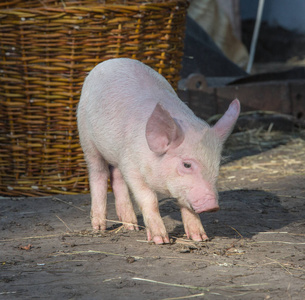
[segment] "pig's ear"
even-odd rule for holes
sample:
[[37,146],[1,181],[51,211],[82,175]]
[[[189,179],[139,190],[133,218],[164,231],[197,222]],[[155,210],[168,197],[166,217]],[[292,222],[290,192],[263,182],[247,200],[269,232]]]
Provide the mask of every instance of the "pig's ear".
[[184,139],[184,135],[183,131],[179,125],[163,107],[158,103],[155,108],[147,123],[146,128],[146,137],[148,145],[150,150],[160,155],[164,154],[170,148],[176,148],[182,143]]
[[222,117],[218,121],[214,126],[213,129],[217,134],[220,138],[223,143],[228,137],[232,131],[240,112],[240,103],[238,99],[234,99],[236,100],[232,101],[228,109]]

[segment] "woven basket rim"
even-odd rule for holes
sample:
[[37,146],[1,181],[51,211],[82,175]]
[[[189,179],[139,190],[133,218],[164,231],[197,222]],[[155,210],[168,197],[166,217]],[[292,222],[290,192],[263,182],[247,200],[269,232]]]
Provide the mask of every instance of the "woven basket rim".
[[121,8],[133,10],[137,10],[144,7],[146,8],[161,9],[165,7],[171,6],[179,4],[184,6],[188,6],[188,1],[184,0],[169,0],[165,2],[146,2],[135,4],[137,3],[129,4],[97,4],[97,3],[82,5],[68,5],[64,7],[45,6],[30,8],[21,7],[1,8],[0,4],[0,11],[13,11],[11,10],[20,11],[32,11],[42,10],[40,11],[47,10],[61,11],[78,10],[89,10],[93,8],[95,9],[110,8],[114,8],[119,9]]
[[[165,7],[169,7],[173,6],[173,2],[172,5],[162,5],[162,7],[159,5],[136,5],[130,6],[116,5],[94,6],[84,6],[86,7],[79,6],[64,8],[54,8],[50,7],[44,8],[37,8],[31,9],[27,8],[5,9],[0,9],[0,14],[3,18],[3,15],[20,15],[20,17],[26,17],[31,18],[38,14],[45,15],[47,16],[50,13],[74,13],[79,12],[88,13],[92,12],[99,13],[103,13],[111,11],[116,12],[133,12],[149,10],[152,11],[162,11]],[[178,11],[181,6],[176,8]],[[177,5],[177,3],[174,4]]]

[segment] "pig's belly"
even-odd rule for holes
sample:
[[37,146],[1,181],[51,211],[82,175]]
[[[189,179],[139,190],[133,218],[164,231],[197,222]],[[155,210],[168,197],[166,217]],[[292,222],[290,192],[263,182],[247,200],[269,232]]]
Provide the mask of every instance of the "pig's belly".
[[124,158],[128,156],[128,153],[130,146],[128,146],[128,142],[124,139],[123,138],[119,138],[113,134],[114,135],[108,134],[100,134],[97,136],[99,137],[94,139],[94,143],[98,151],[106,162],[110,165],[115,166],[113,167],[118,167]]

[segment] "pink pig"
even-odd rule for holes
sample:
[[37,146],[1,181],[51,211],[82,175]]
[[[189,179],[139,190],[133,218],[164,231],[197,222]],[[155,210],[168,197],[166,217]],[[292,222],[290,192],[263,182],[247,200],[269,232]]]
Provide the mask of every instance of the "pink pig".
[[125,58],[108,60],[96,66],[89,74],[84,83],[77,113],[79,135],[88,168],[92,202],[91,213],[93,230],[106,230],[107,179],[110,175],[115,199],[117,215],[128,230],[138,230],[137,220],[129,194],[130,189],[143,215],[147,231],[148,240],[158,244],[169,243],[169,238],[159,212],[157,192],[177,199],[180,208],[187,237],[196,241],[208,239],[200,220],[198,213],[219,210],[218,195],[215,186],[219,170],[222,146],[234,127],[240,111],[240,105],[237,99],[232,102],[224,115],[212,128],[204,121],[196,117],[192,111],[181,101],[165,78],[149,67],[138,61]]

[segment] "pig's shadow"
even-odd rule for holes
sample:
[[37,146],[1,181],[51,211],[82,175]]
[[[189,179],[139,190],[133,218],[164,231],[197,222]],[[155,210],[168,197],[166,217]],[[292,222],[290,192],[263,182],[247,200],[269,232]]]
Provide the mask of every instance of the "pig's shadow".
[[[234,237],[241,235],[248,238],[259,232],[274,230],[281,228],[296,220],[296,216],[282,206],[278,197],[273,194],[264,191],[254,190],[236,190],[234,191],[226,191],[220,193],[220,211],[213,213],[202,213],[200,216],[204,227],[209,237],[217,236]],[[169,216],[175,220],[181,220],[180,211],[174,199],[163,199],[159,202],[161,217]],[[182,223],[180,223],[173,230],[169,231],[170,235],[178,236],[183,236],[184,230]]]

